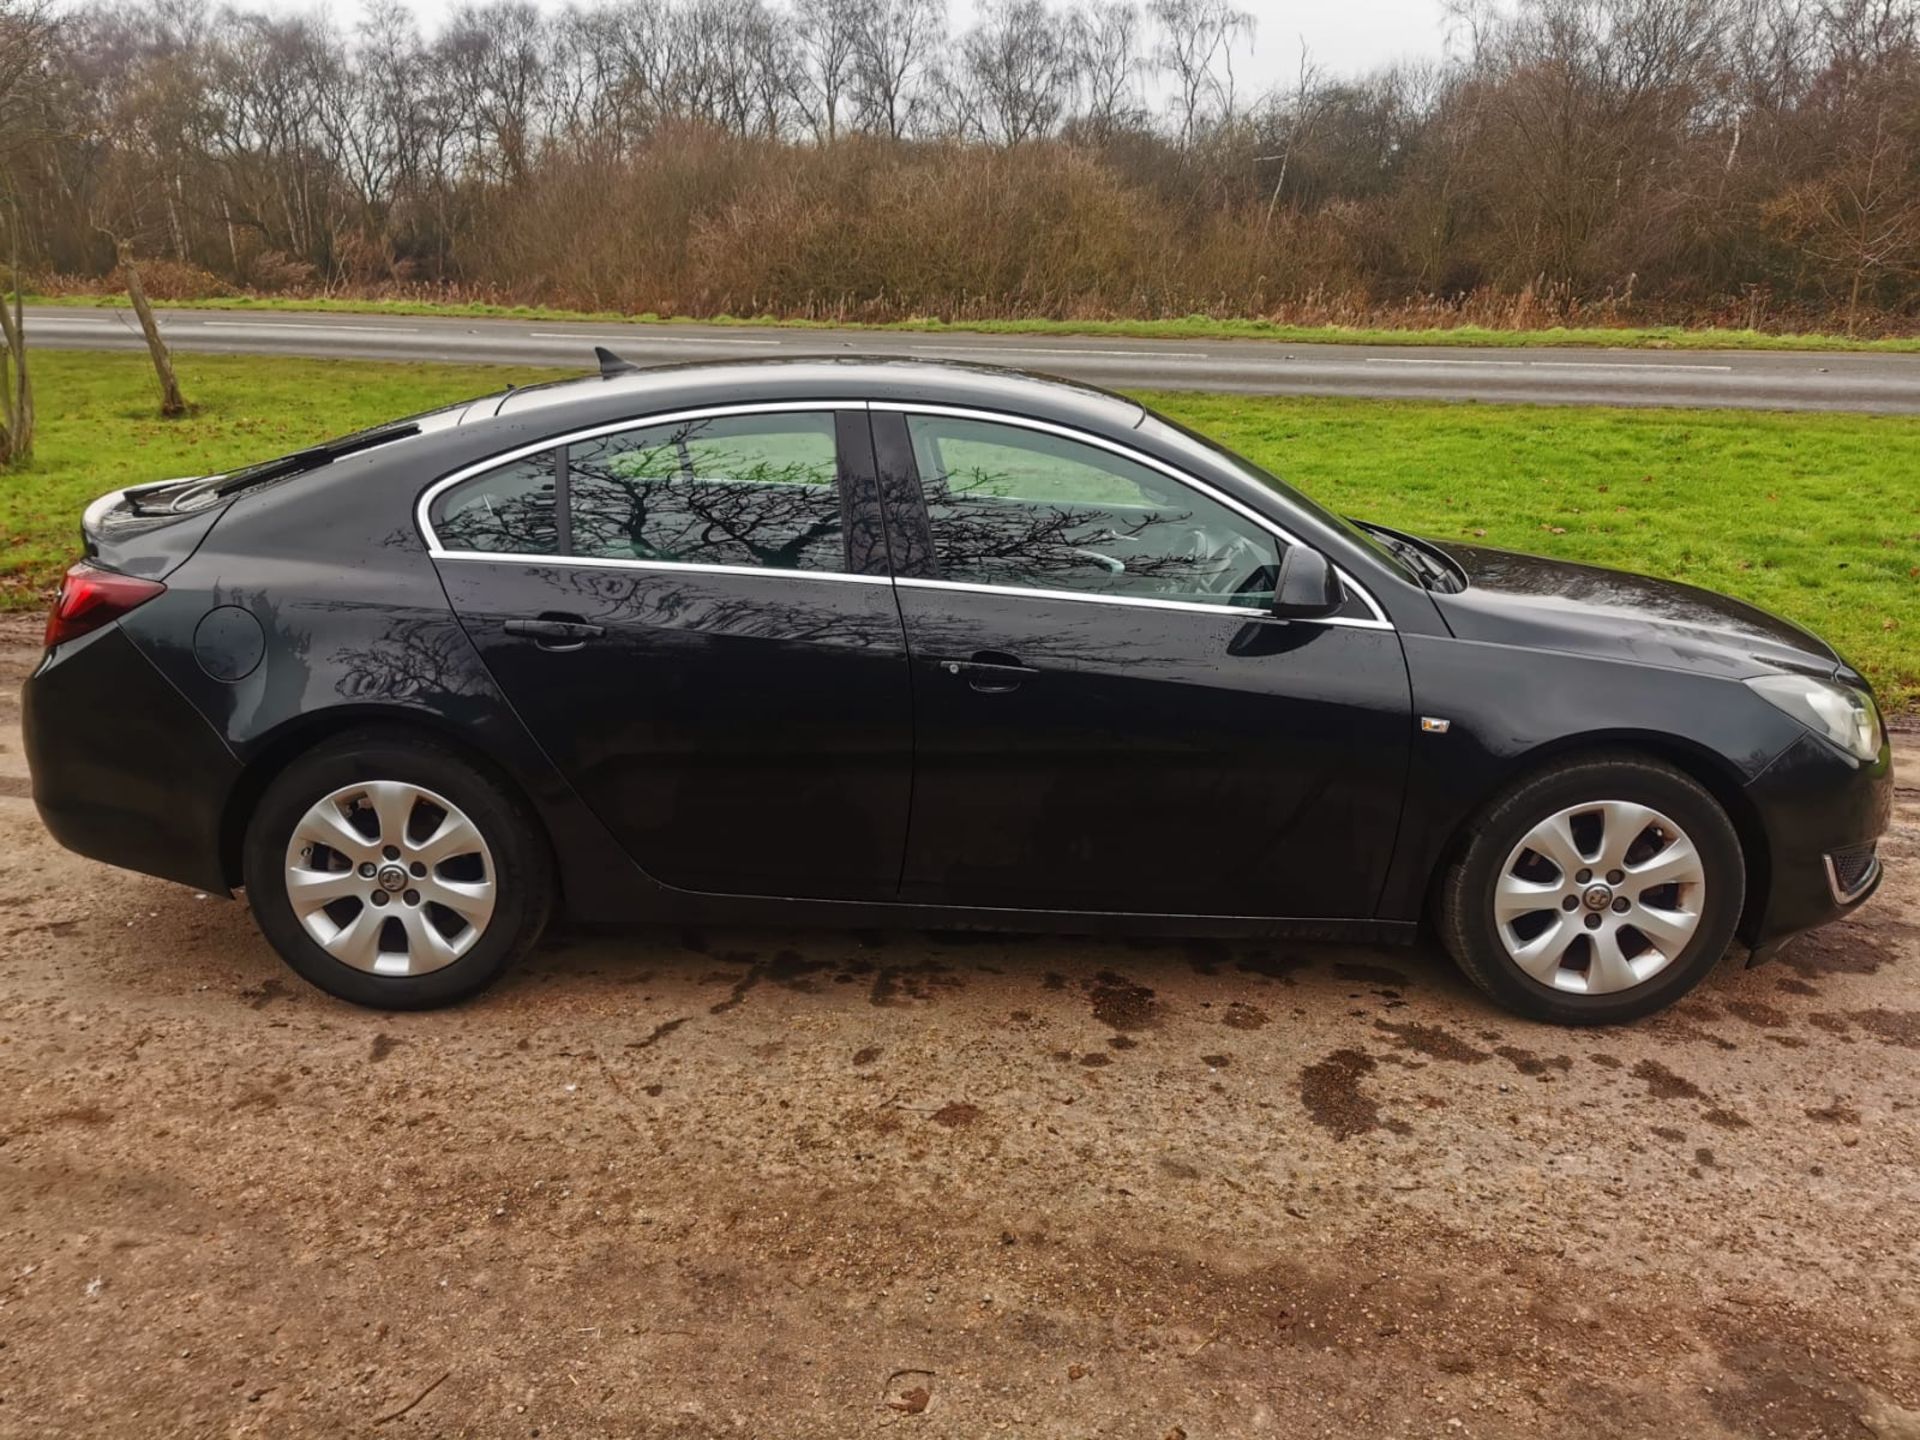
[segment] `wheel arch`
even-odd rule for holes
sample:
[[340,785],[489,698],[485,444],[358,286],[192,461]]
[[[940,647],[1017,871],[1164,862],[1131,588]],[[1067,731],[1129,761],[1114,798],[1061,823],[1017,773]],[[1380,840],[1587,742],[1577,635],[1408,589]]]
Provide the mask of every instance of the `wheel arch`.
[[[257,740],[245,758],[244,767],[230,790],[223,811],[220,832],[220,862],[222,875],[230,890],[241,884],[245,834],[260,800],[275,778],[297,759],[338,736],[358,730],[410,731],[427,736],[503,787],[533,818],[551,856],[555,843],[546,821],[524,785],[465,736],[458,727],[431,712],[377,705],[344,705],[293,717]],[[556,896],[560,889],[559,866],[553,868]]]
[[1736,765],[1708,747],[1673,734],[1632,730],[1611,730],[1570,735],[1545,742],[1515,756],[1463,812],[1439,853],[1429,884],[1430,901],[1446,871],[1464,849],[1475,821],[1500,794],[1548,764],[1576,757],[1626,753],[1664,762],[1705,788],[1729,818],[1739,839],[1746,876],[1746,893],[1736,934],[1746,939],[1752,922],[1763,914],[1772,876],[1771,852],[1767,832]]

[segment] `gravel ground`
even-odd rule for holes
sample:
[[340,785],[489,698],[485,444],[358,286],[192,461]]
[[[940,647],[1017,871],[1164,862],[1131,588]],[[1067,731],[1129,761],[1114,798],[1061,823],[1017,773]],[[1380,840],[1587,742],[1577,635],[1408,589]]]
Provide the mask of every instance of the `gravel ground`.
[[258,940],[243,907],[68,856],[37,826],[20,749],[16,692],[37,647],[17,622],[0,631],[0,1435],[844,1436],[1069,1437],[1687,1435],[1920,1437],[1920,791],[1903,791],[1880,898],[1757,971],[1730,962],[1675,1012],[1619,1031],[1565,1032],[1507,1018],[1424,951],[823,932],[561,935],[492,993],[455,1011],[399,1017],[352,1010],[305,987]]

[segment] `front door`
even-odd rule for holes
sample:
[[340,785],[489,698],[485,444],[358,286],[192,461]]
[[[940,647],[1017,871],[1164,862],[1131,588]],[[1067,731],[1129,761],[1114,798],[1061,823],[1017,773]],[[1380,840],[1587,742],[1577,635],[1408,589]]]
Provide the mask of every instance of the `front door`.
[[914,677],[918,761],[902,898],[979,907],[1350,919],[1372,916],[1396,835],[1409,745],[1410,689],[1397,635],[1360,597],[1332,621],[1280,621],[1269,614],[1282,539],[1243,509],[1145,458],[1029,421],[875,410],[874,421],[896,561],[908,556],[897,582]]
[[472,475],[436,496],[431,516],[442,576],[455,610],[494,677],[539,743],[635,860],[655,880],[692,891],[830,899],[892,899],[898,886],[911,778],[911,697],[903,634],[881,547],[865,544],[844,521],[844,497],[866,482],[872,456],[864,408],[699,415],[580,438]]

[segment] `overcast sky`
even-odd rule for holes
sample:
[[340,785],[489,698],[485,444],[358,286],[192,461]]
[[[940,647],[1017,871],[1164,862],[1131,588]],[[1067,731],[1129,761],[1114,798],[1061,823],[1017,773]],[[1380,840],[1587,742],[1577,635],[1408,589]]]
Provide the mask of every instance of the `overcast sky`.
[[[1281,5],[1268,0],[1240,0],[1257,19],[1251,50],[1244,46],[1235,59],[1235,76],[1246,94],[1292,84],[1298,72],[1303,41],[1317,68],[1330,75],[1355,75],[1397,60],[1438,58],[1444,51],[1445,30],[1440,0],[1310,0],[1307,4]],[[232,0],[238,9],[262,9],[276,13],[310,13],[322,9],[340,24],[349,26],[361,15],[361,0]],[[409,0],[426,33],[433,34],[455,6],[454,0]],[[972,23],[978,0],[948,0],[949,13],[956,32]],[[536,0],[546,10],[562,9],[567,0]]]

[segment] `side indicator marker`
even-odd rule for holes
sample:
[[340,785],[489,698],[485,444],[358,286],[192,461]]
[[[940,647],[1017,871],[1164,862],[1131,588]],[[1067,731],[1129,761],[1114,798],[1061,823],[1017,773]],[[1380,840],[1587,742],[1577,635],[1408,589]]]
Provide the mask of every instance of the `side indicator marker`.
[[1420,725],[1423,732],[1437,734],[1446,734],[1450,728],[1450,720],[1429,716],[1423,716],[1420,721]]

